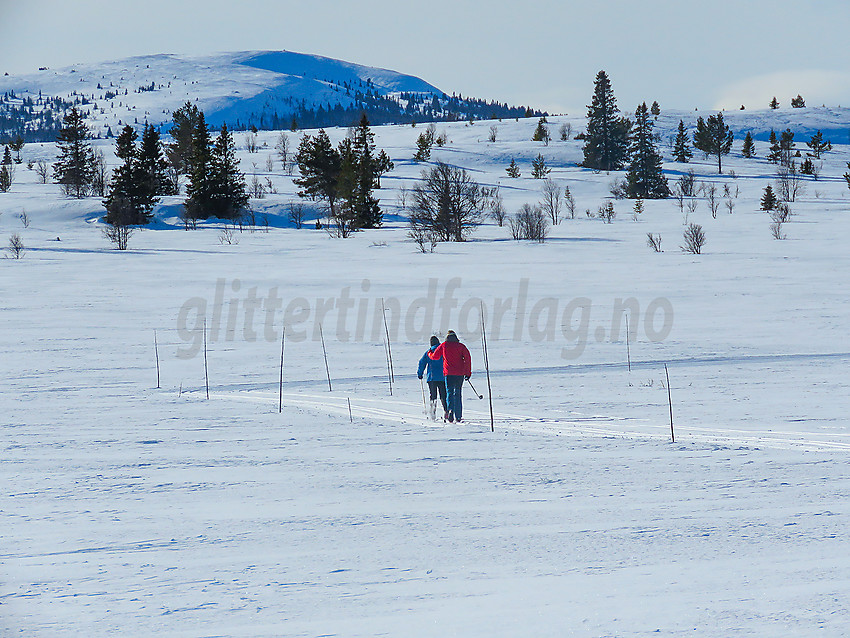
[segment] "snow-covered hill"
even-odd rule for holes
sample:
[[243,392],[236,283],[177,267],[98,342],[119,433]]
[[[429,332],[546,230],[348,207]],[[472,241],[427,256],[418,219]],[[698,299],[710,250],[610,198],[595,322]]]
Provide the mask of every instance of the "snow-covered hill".
[[[500,117],[525,112],[517,107],[516,113],[497,103],[486,103],[447,95],[422,79],[390,70],[360,65],[319,56],[283,51],[229,53],[203,57],[189,57],[165,54],[144,56],[95,64],[81,64],[59,69],[45,69],[29,75],[0,77],[0,93],[9,107],[30,107],[36,114],[49,107],[60,118],[64,107],[74,103],[87,113],[90,126],[97,135],[105,136],[126,124],[161,124],[169,122],[173,111],[189,101],[205,111],[209,123],[215,127],[226,121],[230,127],[289,128],[294,116],[300,125],[350,125],[364,109],[375,123],[413,119],[448,119],[454,113],[458,118],[478,111]],[[4,103],[0,103],[0,137],[14,129],[2,121]],[[44,104],[48,98],[61,98],[62,104]]]

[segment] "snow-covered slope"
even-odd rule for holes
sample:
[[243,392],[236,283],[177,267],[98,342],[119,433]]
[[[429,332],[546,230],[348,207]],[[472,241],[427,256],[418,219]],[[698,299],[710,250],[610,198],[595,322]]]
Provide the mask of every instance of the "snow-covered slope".
[[[727,111],[723,113],[725,122],[732,130],[737,140],[742,140],[746,133],[750,132],[755,140],[767,141],[771,130],[775,130],[778,137],[786,128],[795,133],[795,140],[799,146],[819,130],[834,143],[850,144],[850,108],[835,106],[810,106],[802,108],[793,108],[785,106],[779,109],[741,110]],[[663,111],[658,120],[658,130],[666,137],[675,136],[676,128],[680,119],[692,132],[698,117],[706,118],[717,111],[678,111],[673,109]]]
[[282,51],[226,53],[208,57],[188,57],[164,54],[137,57],[95,64],[81,64],[59,69],[46,69],[29,75],[0,77],[0,93],[12,93],[21,98],[44,96],[59,97],[69,101],[85,100],[84,108],[90,115],[90,123],[96,132],[102,133],[111,127],[113,131],[122,124],[147,122],[157,124],[170,121],[171,113],[189,100],[206,112],[208,121],[214,125],[226,120],[231,124],[251,113],[278,106],[281,113],[294,106],[301,105],[308,108],[338,104],[348,108],[356,103],[356,92],[385,96],[409,92],[442,96],[442,91],[418,78],[389,70],[359,65],[319,56]]
[[[375,126],[375,141],[396,163],[377,191],[386,226],[337,240],[313,225],[319,205],[304,201],[310,223],[298,230],[285,218],[298,190],[274,150],[280,132],[260,131],[256,154],[235,134],[242,170],[272,187],[266,198],[250,200],[259,223],[227,241],[217,221],[187,233],[175,220],[182,196],[169,197],[156,209],[159,225],[133,235],[128,252],[114,251],[100,233],[101,198],[70,201],[26,164],[56,158],[53,144],[27,144],[10,192],[0,194],[0,238],[20,233],[27,250],[22,260],[0,259],[0,484],[0,561],[0,636],[372,636],[557,637],[740,636],[814,638],[850,635],[850,470],[849,295],[850,193],[844,180],[850,147],[841,143],[822,157],[819,178],[805,175],[779,242],[758,202],[777,174],[759,140],[755,159],[742,158],[739,135],[720,175],[711,158],[678,165],[662,144],[669,181],[692,169],[700,189],[694,198],[646,201],[639,215],[631,201],[617,200],[612,224],[591,218],[621,174],[580,169],[581,142],[558,136],[560,126],[584,130],[582,117],[552,117],[550,145],[530,141],[537,119],[440,124],[449,142],[432,157],[464,168],[482,185],[499,188],[509,214],[541,199],[541,181],[529,177],[531,160],[542,154],[557,185],[569,188],[576,202],[543,244],[510,240],[509,231],[487,218],[468,243],[444,244],[425,255],[406,237],[410,193],[428,164],[411,161],[421,127]],[[426,422],[416,364],[432,331],[441,335],[450,327],[471,347],[475,390],[493,400],[496,432],[490,432],[489,405],[465,388],[465,424]],[[822,127],[822,110],[729,113],[730,121],[782,128],[781,116],[799,117],[797,145],[805,152],[803,131]],[[708,239],[701,256],[679,250],[687,223],[702,224]],[[492,391],[482,369],[478,309],[487,311]],[[382,311],[386,304],[396,381],[388,388]],[[658,121],[663,138],[689,113],[664,110]],[[281,327],[287,322],[282,410],[280,404]],[[95,142],[114,167],[114,140]],[[647,232],[663,237],[662,253],[647,247]],[[504,168],[515,158],[523,176],[508,179]],[[672,397],[676,441],[672,443],[668,397]],[[334,385],[329,392],[323,346]],[[327,131],[336,144],[347,132]],[[631,319],[627,343],[622,312]]]

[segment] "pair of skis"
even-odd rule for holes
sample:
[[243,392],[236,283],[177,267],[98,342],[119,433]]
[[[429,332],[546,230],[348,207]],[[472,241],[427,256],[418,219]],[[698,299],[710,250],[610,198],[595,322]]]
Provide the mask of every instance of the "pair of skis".
[[[425,413],[431,417],[433,421],[437,421],[436,412],[432,417],[428,405],[427,400],[424,388],[424,382],[420,377],[420,382],[422,393],[423,402]],[[484,396],[481,394],[479,394],[471,382],[472,381],[468,378],[465,379],[479,400],[483,400]],[[444,422],[448,421],[444,414],[443,421]]]

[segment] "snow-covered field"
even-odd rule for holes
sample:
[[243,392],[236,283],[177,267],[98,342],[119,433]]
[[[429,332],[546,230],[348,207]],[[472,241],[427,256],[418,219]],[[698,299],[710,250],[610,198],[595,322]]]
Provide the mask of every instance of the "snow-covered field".
[[[732,214],[723,202],[714,220],[703,197],[687,220],[703,224],[708,240],[701,256],[680,252],[684,217],[673,200],[648,202],[636,221],[629,201],[618,200],[612,225],[585,216],[605,201],[614,176],[579,169],[580,142],[532,143],[533,120],[439,125],[451,142],[432,157],[464,167],[483,185],[499,186],[509,212],[539,200],[541,182],[530,178],[530,161],[540,152],[576,199],[576,219],[564,219],[544,245],[512,241],[507,230],[487,222],[467,244],[444,244],[424,255],[407,239],[400,199],[424,167],[410,161],[421,126],[376,128],[376,143],[391,155],[397,168],[381,180],[386,227],[341,241],[313,228],[293,229],[284,220],[295,189],[276,161],[272,172],[264,170],[278,134],[260,133],[260,153],[240,152],[244,171],[271,179],[278,193],[252,203],[272,228],[238,234],[238,244],[220,244],[220,225],[185,233],[174,218],[178,197],[164,201],[156,227],[133,235],[128,252],[114,251],[101,235],[98,200],[71,201],[20,164],[11,193],[0,194],[2,239],[19,232],[28,250],[22,260],[0,260],[2,448],[0,634],[32,636],[379,636],[841,636],[850,634],[850,468],[848,306],[850,195],[843,178],[850,149],[842,144],[826,155],[819,181],[807,178],[782,242],[773,239],[758,201],[776,169],[762,159],[725,158],[722,176],[710,159],[665,166],[671,181],[691,167],[701,182],[729,185]],[[429,335],[455,329],[473,352],[476,396],[465,388],[466,423],[446,426],[425,421],[415,366]],[[483,305],[487,316],[495,431],[491,433],[477,319]],[[387,307],[396,377],[391,396],[387,381],[381,305]],[[282,415],[278,413],[280,328],[287,321]],[[207,318],[210,401],[206,401],[202,319]],[[52,145],[24,147],[24,160],[54,157]],[[665,364],[669,367],[676,441],[671,443]],[[554,138],[564,121],[582,131],[581,118],[549,118]],[[646,247],[646,233],[661,233],[664,253]],[[618,306],[630,307],[629,352]],[[321,322],[333,387],[329,389],[318,328]],[[512,157],[524,173],[517,181],[504,176]],[[160,356],[161,388],[157,388],[154,331]],[[486,142],[490,124],[498,126],[497,143]]]

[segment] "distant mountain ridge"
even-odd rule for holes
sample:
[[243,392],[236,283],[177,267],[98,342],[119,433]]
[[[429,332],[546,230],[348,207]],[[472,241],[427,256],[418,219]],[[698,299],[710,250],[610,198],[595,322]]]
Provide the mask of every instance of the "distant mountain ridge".
[[447,94],[418,77],[320,56],[284,51],[250,51],[195,57],[162,54],[137,57],[97,64],[79,64],[56,70],[46,69],[28,75],[0,77],[0,140],[19,134],[26,139],[50,139],[57,133],[63,112],[74,105],[86,111],[90,126],[96,134],[108,136],[124,125],[150,123],[164,128],[170,121],[172,112],[188,101],[203,109],[211,126],[224,124],[237,129],[252,127],[267,129],[298,127],[349,126],[365,111],[373,124],[539,115],[541,111]]

